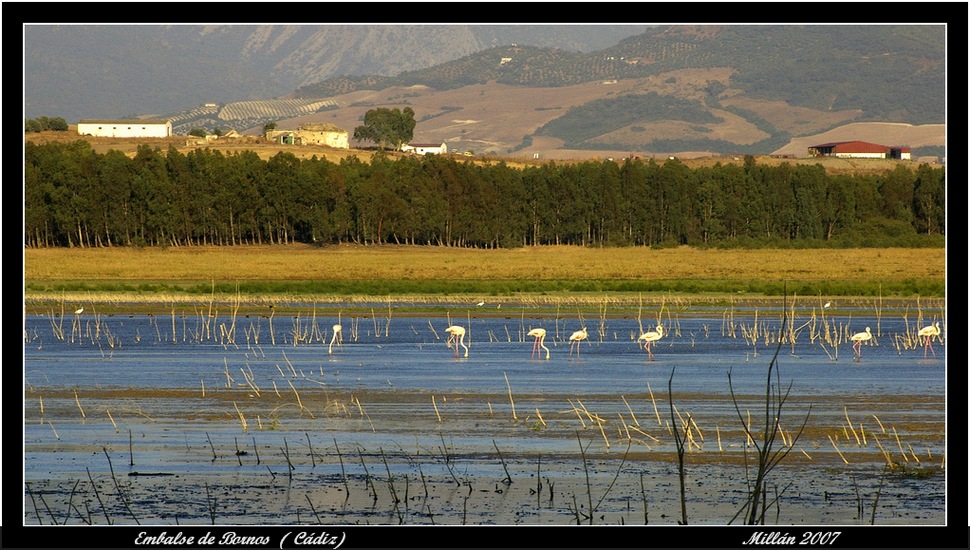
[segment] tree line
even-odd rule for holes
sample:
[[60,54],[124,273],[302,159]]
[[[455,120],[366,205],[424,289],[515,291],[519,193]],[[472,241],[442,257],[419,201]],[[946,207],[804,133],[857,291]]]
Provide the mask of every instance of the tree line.
[[97,154],[86,141],[25,145],[24,244],[28,247],[182,246],[309,243],[410,244],[489,248],[557,244],[593,246],[806,247],[943,246],[945,227],[945,176],[943,167],[901,165],[879,174],[829,174],[819,165],[763,165],[746,156],[743,163],[691,169],[678,160],[585,161],[514,168],[501,161],[484,164],[438,155],[393,159],[379,153],[369,164],[351,156],[338,163],[315,157],[303,160],[283,151],[264,161],[253,151],[227,153],[203,148],[185,154],[172,147],[166,151],[143,144],[132,158],[117,150]]

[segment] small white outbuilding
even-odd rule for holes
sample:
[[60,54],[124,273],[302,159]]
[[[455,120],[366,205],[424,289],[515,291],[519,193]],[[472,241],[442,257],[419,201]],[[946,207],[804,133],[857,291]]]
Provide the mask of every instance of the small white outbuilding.
[[414,143],[401,146],[401,152],[410,153],[421,155],[432,154],[446,154],[448,150],[446,143],[434,144],[422,144]]

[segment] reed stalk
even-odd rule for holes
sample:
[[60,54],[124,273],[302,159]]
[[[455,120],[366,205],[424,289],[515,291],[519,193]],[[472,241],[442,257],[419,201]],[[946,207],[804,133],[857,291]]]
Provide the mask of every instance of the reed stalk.
[[106,508],[99,492],[96,484],[90,472],[89,468],[86,467],[86,471],[93,490],[96,497],[108,524],[111,525],[112,523],[111,519],[108,514],[107,508]]
[[648,390],[658,423],[658,426],[663,426],[663,422],[662,422],[658,407],[651,388],[648,381]]
[[624,396],[620,396],[626,406],[635,424],[636,424],[639,428],[640,424],[635,415],[630,405],[627,401]]
[[129,499],[118,481],[113,468],[112,462],[106,448],[103,447],[103,451],[108,461],[110,473],[116,489],[124,506],[137,524],[140,525],[140,522],[138,518],[130,508]]
[[900,452],[907,463],[909,462],[909,460],[904,450],[897,432],[896,431],[895,427],[893,425],[892,431],[893,429],[893,434],[896,440],[899,447]]
[[119,429],[109,410],[106,410],[106,413],[114,428],[117,434],[118,432],[119,434]]
[[849,462],[839,449],[834,439],[833,440],[830,434],[828,437],[831,443],[838,454],[841,457],[845,464],[849,464]]
[[81,414],[82,418],[86,419],[86,415],[80,403],[78,393],[75,389],[74,394],[75,400],[78,408]]
[[493,438],[493,445],[497,452],[501,462],[506,475],[505,479],[503,481],[504,485],[509,485],[512,483],[512,479],[510,475],[503,455],[497,444]]
[[350,491],[349,485],[342,456],[336,438],[334,438],[334,442],[335,448],[337,453],[341,468],[341,475],[344,485],[346,493],[345,500],[349,499]]
[[511,387],[509,382],[507,374],[503,372],[503,375],[507,384],[510,402],[512,413],[513,420],[517,422],[518,420],[516,413],[515,408]]

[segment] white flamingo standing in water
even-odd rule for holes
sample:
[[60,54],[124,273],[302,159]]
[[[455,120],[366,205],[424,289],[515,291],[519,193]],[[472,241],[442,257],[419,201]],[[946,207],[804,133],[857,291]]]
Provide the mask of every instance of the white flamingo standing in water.
[[334,343],[336,342],[339,348],[342,337],[342,327],[339,323],[332,326],[333,331],[333,335],[328,348],[328,353],[332,355],[332,348]]
[[569,339],[570,343],[570,356],[572,351],[574,343],[576,347],[577,359],[579,356],[579,350],[582,341],[587,340],[588,334],[586,327],[583,327],[582,329],[573,333],[572,334]]
[[863,342],[870,341],[872,338],[871,328],[867,326],[865,331],[854,334],[850,339],[853,343],[853,349],[855,353],[856,360],[861,360],[861,347]]
[[541,354],[540,349],[544,349],[546,352],[546,360],[550,359],[550,350],[543,344],[547,333],[545,329],[539,328],[534,328],[527,335],[535,338],[535,340],[532,351],[532,356],[534,359],[537,353]]
[[938,336],[940,332],[939,322],[935,322],[934,324],[924,327],[918,331],[918,336],[924,339],[925,342],[924,347],[924,358],[926,358],[926,352],[928,348],[936,358],[935,351],[932,346],[932,338]]
[[654,360],[654,356],[651,350],[651,345],[652,343],[660,340],[664,335],[664,330],[662,326],[658,324],[655,331],[649,331],[644,333],[639,336],[638,341],[644,341],[643,348],[649,353],[650,360]]
[[455,349],[455,356],[458,357],[458,345],[462,346],[465,350],[464,357],[468,357],[469,348],[464,344],[464,339],[466,332],[464,327],[456,325],[447,327],[446,330],[450,335],[447,341],[449,348],[454,341]]

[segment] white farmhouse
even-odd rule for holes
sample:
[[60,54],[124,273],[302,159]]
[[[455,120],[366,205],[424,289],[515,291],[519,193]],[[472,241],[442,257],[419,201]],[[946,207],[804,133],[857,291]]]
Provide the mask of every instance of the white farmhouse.
[[423,155],[430,154],[446,154],[448,151],[446,143],[434,144],[422,144],[414,143],[401,146],[401,152]]
[[77,125],[78,135],[88,135],[102,137],[125,138],[156,137],[172,137],[172,126],[170,120],[80,120]]

